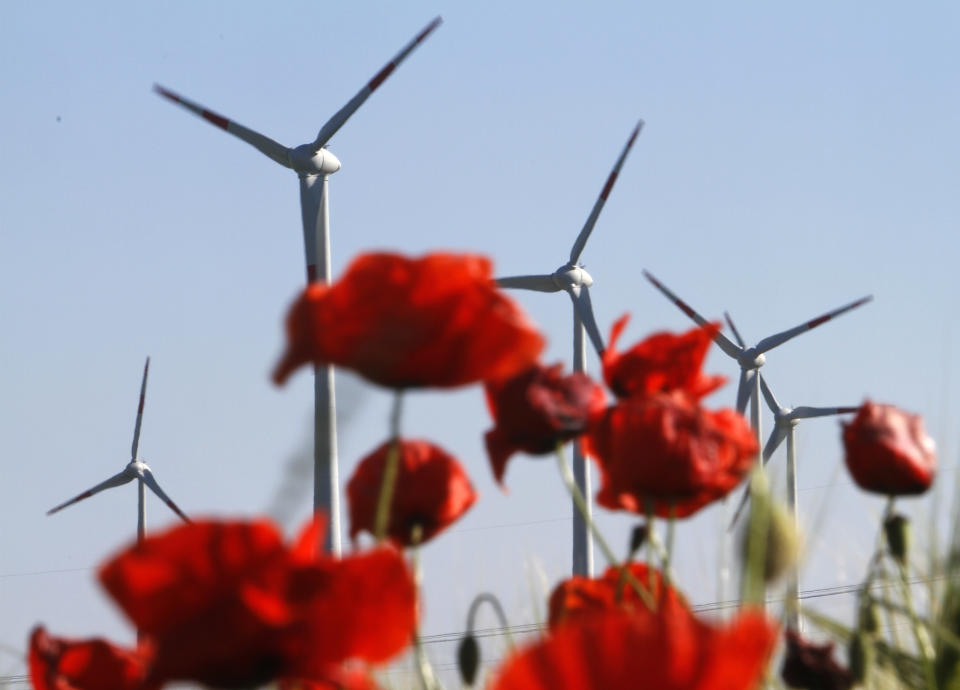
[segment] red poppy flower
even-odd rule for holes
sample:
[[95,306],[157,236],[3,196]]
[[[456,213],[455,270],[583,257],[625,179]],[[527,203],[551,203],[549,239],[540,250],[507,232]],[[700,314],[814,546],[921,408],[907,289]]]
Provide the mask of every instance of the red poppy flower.
[[[625,579],[620,568],[611,566],[601,577],[593,578],[575,575],[563,581],[554,588],[549,600],[549,625],[551,630],[562,624],[577,623],[599,614],[617,610],[633,612],[638,615],[650,610],[633,588]],[[650,592],[658,609],[665,606],[688,609],[680,594],[672,587],[666,586],[659,571],[654,570],[652,587],[650,580],[650,570],[645,563],[634,562],[627,566],[632,575],[646,591]]]
[[603,373],[606,383],[617,396],[623,398],[638,394],[643,395],[681,390],[697,401],[726,383],[726,376],[707,376],[700,371],[711,343],[720,329],[720,323],[713,323],[691,330],[679,335],[667,332],[655,333],[626,351],[617,353],[615,346],[629,319],[629,315],[624,315],[612,327],[608,346],[602,356]]
[[732,409],[712,411],[700,407],[682,391],[667,395],[663,394],[625,399],[607,409],[593,422],[586,438],[586,449],[597,462],[603,484],[597,495],[597,503],[608,508],[645,513],[645,500],[653,501],[655,515],[669,517],[673,505],[676,517],[686,517],[733,490],[750,468],[758,449],[757,443],[746,421]]
[[155,642],[155,658],[149,676],[150,681],[189,680],[220,688],[251,687],[281,676],[328,681],[331,669],[350,657],[378,663],[394,655],[409,643],[415,623],[415,591],[412,578],[400,554],[387,547],[337,560],[313,557],[320,521],[307,528],[292,548],[285,547],[276,528],[268,522],[207,522],[182,525],[130,547],[101,568],[100,581],[135,625]]
[[[422,529],[420,543],[427,541],[461,517],[474,503],[477,496],[469,479],[456,459],[437,446],[427,441],[399,439],[398,444],[398,472],[392,500],[386,536],[401,545],[411,546],[413,529],[419,525]],[[350,535],[353,540],[362,530],[374,533],[377,506],[388,456],[393,442],[388,441],[360,461],[346,487],[350,516]]]
[[537,364],[511,378],[486,382],[486,398],[496,426],[485,434],[486,446],[496,480],[502,484],[506,463],[514,452],[520,451],[532,454],[546,454],[554,451],[557,443],[577,437],[585,431],[589,417],[605,406],[605,396],[602,388],[585,374],[577,372],[567,376],[562,376],[562,364],[547,366]]
[[801,690],[849,690],[854,684],[853,675],[833,659],[833,643],[818,645],[803,639],[796,631],[788,630],[785,635],[787,646],[786,653],[781,671],[781,677],[788,686]]
[[149,656],[146,650],[137,651],[120,648],[102,639],[70,640],[50,636],[42,626],[38,626],[31,633],[29,644],[29,666],[32,685],[35,690],[147,690],[158,686],[144,683]]
[[661,690],[752,690],[757,687],[776,642],[777,628],[759,612],[743,612],[726,626],[716,627],[706,624],[684,611],[664,607],[655,614],[649,612],[634,614],[613,611],[560,627],[543,640],[515,654],[504,664],[492,686],[492,690],[632,690],[639,687]]
[[483,380],[509,376],[533,363],[544,346],[543,339],[517,305],[492,284],[490,260],[476,255],[431,254],[416,260],[389,253],[370,253],[355,259],[337,284],[310,284],[294,304],[287,319],[288,348],[274,371],[274,380],[281,384],[297,367],[308,362],[329,363],[351,368],[373,382],[392,388],[427,387],[453,387]]
[[843,439],[846,452],[846,465],[857,484],[866,491],[892,495],[909,495],[924,493],[933,482],[936,469],[935,443],[925,432],[921,417],[900,410],[893,406],[865,402],[852,422],[843,426]]

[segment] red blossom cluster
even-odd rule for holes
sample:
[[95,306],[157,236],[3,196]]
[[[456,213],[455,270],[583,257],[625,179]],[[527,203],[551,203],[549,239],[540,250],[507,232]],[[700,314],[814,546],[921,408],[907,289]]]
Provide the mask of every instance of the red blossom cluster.
[[[435,254],[416,259],[382,253],[359,256],[337,284],[309,286],[293,305],[287,320],[288,345],[273,375],[279,384],[306,362],[347,366],[373,382],[398,390],[483,383],[494,426],[484,436],[494,476],[501,484],[508,460],[516,451],[543,456],[570,439],[580,439],[602,474],[597,503],[609,509],[684,518],[728,494],[744,478],[759,449],[746,421],[735,411],[705,409],[701,400],[725,382],[725,377],[703,374],[702,365],[720,324],[709,324],[682,334],[656,333],[623,352],[615,349],[628,317],[616,321],[602,359],[603,378],[616,400],[609,406],[603,388],[588,376],[537,362],[544,341],[519,308],[493,286],[489,261],[479,256]],[[393,543],[336,559],[316,553],[321,521],[314,520],[290,546],[284,543],[277,528],[266,521],[199,521],[152,536],[112,557],[100,570],[100,582],[143,637],[137,649],[125,650],[100,639],[70,640],[53,637],[39,626],[30,637],[30,674],[37,690],[151,690],[171,681],[193,681],[217,688],[247,688],[274,681],[280,688],[372,690],[368,666],[389,660],[410,645],[417,624],[417,591],[401,549],[430,540],[466,513],[477,496],[459,461],[430,441],[402,439],[395,428],[393,436],[360,462],[347,485],[351,538],[365,531]],[[494,676],[493,690],[638,687],[697,690],[754,688],[776,644],[777,627],[761,614],[747,609],[721,627],[700,621],[664,575],[645,563],[611,567],[599,578],[573,577],[559,584],[549,599],[550,632],[539,642],[513,654]],[[919,419],[890,407],[867,403],[843,434],[850,474],[866,490],[892,494],[920,493],[932,483],[936,458]],[[846,678],[828,663],[829,649],[808,645],[791,636],[788,666],[792,678]]]

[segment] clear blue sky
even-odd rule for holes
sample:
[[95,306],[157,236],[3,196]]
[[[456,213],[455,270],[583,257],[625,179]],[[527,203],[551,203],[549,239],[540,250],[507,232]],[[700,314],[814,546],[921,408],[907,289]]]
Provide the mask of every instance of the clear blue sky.
[[[592,298],[603,333],[622,312],[634,313],[626,343],[657,329],[688,329],[688,320],[638,275],[646,267],[710,318],[730,309],[746,339],[755,341],[870,292],[876,301],[770,353],[764,373],[782,402],[809,405],[857,404],[867,396],[922,413],[941,446],[942,481],[951,496],[957,450],[954,424],[960,368],[951,358],[958,342],[960,123],[960,12],[953,3],[842,5],[553,3],[548,10],[510,2],[435,4],[419,2],[234,4],[7,2],[0,7],[0,316],[0,463],[0,645],[22,650],[30,626],[41,620],[57,633],[132,639],[132,632],[100,594],[90,568],[135,534],[136,488],[129,484],[48,519],[45,510],[122,469],[128,457],[143,358],[153,356],[140,451],[170,495],[191,515],[251,516],[270,510],[289,470],[309,451],[312,383],[306,371],[278,390],[267,375],[282,346],[281,318],[303,280],[303,253],[296,177],[241,142],[152,94],[157,81],[289,146],[303,143],[436,13],[446,20],[329,143],[344,166],[330,181],[334,275],[359,251],[384,247],[415,254],[440,248],[489,253],[501,274],[548,272],[563,262],[635,120],[647,121],[582,257],[596,281]],[[456,529],[426,548],[426,635],[459,630],[473,594],[487,589],[502,597],[516,624],[534,620],[528,575],[539,568],[551,584],[569,569],[570,509],[552,462],[518,459],[509,466],[506,495],[493,485],[480,437],[490,423],[479,388],[409,396],[404,433],[436,440],[463,460],[482,498]],[[858,492],[837,469],[842,457],[836,420],[816,420],[800,426],[801,512],[809,525],[825,504],[827,529],[814,536],[802,589],[855,582],[862,572],[880,503]],[[342,375],[340,394],[350,418],[341,429],[342,475],[386,437],[388,395]],[[715,541],[724,512],[717,507],[680,526],[677,561],[681,580],[694,603],[716,599]],[[550,338],[548,359],[570,361],[571,311],[564,295],[516,294]],[[308,479],[286,504],[290,529],[309,514]],[[600,517],[614,544],[623,545],[632,520],[608,513]],[[149,498],[148,528],[172,524],[166,506]],[[715,350],[707,368],[736,378],[736,366]],[[714,406],[733,404],[734,383],[707,400]],[[14,657],[1,652],[0,674],[24,672]],[[435,646],[437,663],[449,664],[450,648]],[[782,450],[771,463],[782,485]]]

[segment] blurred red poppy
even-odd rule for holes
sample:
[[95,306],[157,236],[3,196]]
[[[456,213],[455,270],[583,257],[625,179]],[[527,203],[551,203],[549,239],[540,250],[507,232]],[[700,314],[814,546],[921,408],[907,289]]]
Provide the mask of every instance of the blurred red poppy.
[[515,654],[504,664],[492,686],[492,690],[632,690],[639,687],[661,690],[752,690],[758,686],[777,638],[777,627],[758,612],[742,612],[726,626],[715,627],[702,622],[685,611],[666,607],[656,613],[646,612],[634,614],[612,611],[559,627],[543,640]]
[[306,529],[292,549],[285,546],[271,522],[207,522],[180,526],[128,548],[101,568],[100,581],[134,624],[154,641],[155,657],[149,676],[150,681],[187,680],[218,688],[251,687],[282,676],[327,681],[332,668],[351,657],[373,662],[386,660],[409,645],[415,623],[415,588],[402,556],[392,549],[384,548],[338,560],[312,557],[321,526],[318,520]]
[[[390,511],[387,536],[399,545],[410,546],[415,526],[421,527],[420,543],[426,542],[461,517],[475,502],[477,494],[457,459],[429,441],[398,439],[398,470]],[[353,540],[363,530],[374,533],[377,507],[384,472],[393,441],[388,441],[360,461],[346,487],[350,517],[350,535]]]
[[655,333],[624,352],[616,352],[615,346],[629,320],[629,315],[624,315],[612,327],[608,346],[602,356],[603,372],[606,383],[617,396],[622,398],[637,395],[645,395],[682,390],[696,401],[724,385],[727,379],[723,375],[709,376],[702,373],[701,368],[711,343],[720,329],[720,323],[711,323],[703,327],[696,328],[679,335],[667,332]]
[[795,630],[787,630],[785,637],[787,644],[781,674],[782,680],[790,687],[799,690],[848,690],[855,684],[852,674],[833,659],[833,643],[818,645],[804,639]]
[[562,365],[545,366],[539,363],[510,378],[486,383],[486,397],[495,425],[485,436],[487,450],[496,480],[502,484],[506,464],[513,453],[520,451],[535,455],[554,452],[557,442],[570,440],[582,434],[586,429],[589,417],[603,409],[606,397],[601,386],[585,374],[577,372],[567,376],[562,375]]
[[[562,624],[577,623],[596,615],[619,610],[641,614],[650,610],[626,579],[620,567],[609,567],[601,577],[593,578],[575,575],[559,583],[552,592],[549,601],[549,626],[552,630]],[[629,572],[644,589],[651,594],[658,609],[665,606],[686,609],[686,604],[680,594],[672,587],[664,584],[662,575],[658,570],[653,570],[653,582],[651,586],[651,571],[645,563],[634,562],[627,565]]]
[[38,626],[31,633],[29,644],[29,667],[32,686],[36,690],[147,690],[159,686],[145,683],[150,654],[146,647],[138,651],[120,648],[102,639],[69,640],[50,636],[42,626]]
[[867,402],[860,409],[853,421],[843,426],[846,465],[857,484],[866,491],[891,495],[911,495],[924,493],[933,482],[936,470],[935,442],[927,435],[921,417],[900,410],[894,406]]
[[758,449],[757,443],[746,421],[732,409],[705,410],[681,390],[672,393],[628,398],[606,409],[592,424],[585,443],[587,451],[596,461],[601,473],[602,486],[597,495],[598,505],[644,514],[646,500],[652,501],[655,515],[669,517],[672,505],[676,517],[687,517],[733,490],[750,468]]
[[351,368],[375,383],[392,388],[431,387],[452,387],[511,375],[535,362],[545,341],[516,304],[496,288],[491,277],[491,265],[488,259],[474,255],[430,254],[416,260],[390,253],[370,253],[356,257],[340,280],[333,285],[312,284],[298,297],[287,318],[287,349],[274,372],[274,381],[282,384],[295,369],[308,362],[333,364]]

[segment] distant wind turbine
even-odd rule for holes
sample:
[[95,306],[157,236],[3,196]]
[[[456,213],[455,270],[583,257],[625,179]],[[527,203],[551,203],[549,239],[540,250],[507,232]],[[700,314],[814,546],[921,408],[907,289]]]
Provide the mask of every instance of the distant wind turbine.
[[149,363],[149,356],[145,363],[131,452],[131,460],[122,471],[88,490],[48,511],[48,516],[104,490],[125,484],[138,479],[138,542],[143,540],[145,532],[145,486],[148,487],[180,517],[186,522],[191,522],[187,517],[159,486],[150,468],[139,457],[139,444]]
[[[342,163],[325,146],[352,115],[398,66],[443,21],[437,17],[419,33],[352,98],[323,125],[313,141],[290,148],[201,106],[159,85],[154,88],[162,96],[188,109],[209,122],[248,143],[277,163],[296,172],[300,180],[300,194],[307,277],[308,282],[329,282],[330,271],[328,177],[340,169]],[[338,556],[340,552],[340,530],[339,485],[336,437],[336,411],[333,366],[315,366],[314,484],[314,511],[325,511],[329,514],[326,548]]]
[[[596,322],[588,289],[593,283],[592,277],[579,262],[582,253],[629,152],[644,124],[641,119],[634,128],[588,217],[573,245],[567,262],[550,274],[535,274],[500,278],[495,281],[500,287],[532,290],[542,292],[567,292],[572,299],[574,311],[573,371],[585,372],[585,331],[599,355],[604,351],[604,343]],[[593,575],[592,542],[586,523],[574,504],[573,515],[573,574]],[[574,441],[573,470],[575,480],[587,503],[588,511],[592,503],[589,475],[579,441]]]
[[[797,326],[764,338],[752,347],[737,344],[718,331],[714,337],[716,343],[724,353],[736,360],[741,369],[737,395],[736,409],[739,413],[744,414],[748,402],[752,397],[751,420],[758,442],[762,443],[760,423],[760,383],[757,373],[766,360],[765,353],[795,337],[872,300],[872,295],[868,295]],[[694,321],[701,326],[709,323],[701,315],[667,288],[648,271],[643,271],[644,276],[662,293]]]

